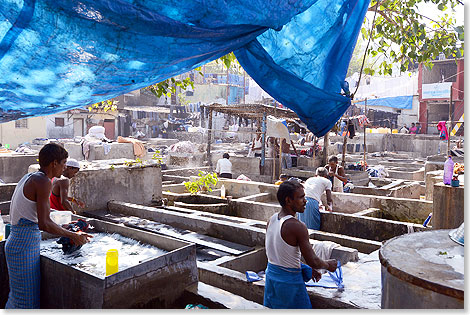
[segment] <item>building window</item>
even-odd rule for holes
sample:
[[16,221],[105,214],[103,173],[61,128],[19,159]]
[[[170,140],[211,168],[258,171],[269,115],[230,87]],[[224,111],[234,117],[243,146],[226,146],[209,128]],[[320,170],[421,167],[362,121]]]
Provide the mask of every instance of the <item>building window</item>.
[[56,116],[55,121],[55,127],[64,127],[64,118],[57,118]]
[[28,128],[28,123],[27,119],[23,119],[21,120],[16,120],[15,123],[15,128]]

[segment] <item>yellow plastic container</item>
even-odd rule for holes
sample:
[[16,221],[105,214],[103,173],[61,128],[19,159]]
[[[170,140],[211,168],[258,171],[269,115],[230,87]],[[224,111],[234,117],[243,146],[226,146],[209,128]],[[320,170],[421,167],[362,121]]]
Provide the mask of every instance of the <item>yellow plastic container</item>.
[[393,129],[392,132],[394,134],[398,134],[398,129]]
[[106,258],[106,276],[108,276],[118,272],[118,250],[116,249],[111,249],[107,251]]

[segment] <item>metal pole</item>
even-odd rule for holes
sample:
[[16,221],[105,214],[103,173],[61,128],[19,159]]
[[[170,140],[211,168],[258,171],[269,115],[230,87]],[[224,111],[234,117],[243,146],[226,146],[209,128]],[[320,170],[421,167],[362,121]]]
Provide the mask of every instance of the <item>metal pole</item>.
[[263,113],[262,126],[262,143],[261,158],[260,171],[261,175],[264,175],[265,158],[266,146],[266,113]]
[[450,140],[452,124],[452,119],[451,115],[452,115],[451,111],[452,105],[452,87],[451,85],[450,92],[450,96],[448,114],[448,131],[447,150],[447,155],[450,155]]
[[[366,124],[364,121],[364,162],[363,169],[365,172],[366,168]],[[365,98],[365,105],[364,110],[364,114],[367,118],[367,98]]]
[[350,119],[348,118],[346,127],[346,132],[344,136],[343,142],[342,157],[342,161],[341,165],[344,169],[345,163],[345,156],[346,152],[347,138],[349,125]]
[[208,164],[210,169],[212,170],[211,151],[210,153],[211,148],[212,134],[212,130],[213,126],[212,125],[213,121],[212,114],[212,109],[209,109],[208,131],[208,137],[207,152]]
[[322,160],[323,165],[326,165],[328,162],[328,155],[329,137],[329,130],[324,136],[324,138],[323,161]]

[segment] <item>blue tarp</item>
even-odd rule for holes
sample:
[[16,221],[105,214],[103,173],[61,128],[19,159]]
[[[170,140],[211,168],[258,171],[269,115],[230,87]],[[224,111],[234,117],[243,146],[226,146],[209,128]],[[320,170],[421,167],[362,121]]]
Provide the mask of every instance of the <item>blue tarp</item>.
[[[382,106],[400,109],[411,109],[412,107],[413,96],[412,95],[410,96],[405,96],[389,97],[373,99],[367,99],[367,106]],[[366,103],[363,101],[362,102],[359,102],[356,104],[363,105]]]
[[188,71],[233,51],[244,68],[264,90],[284,105],[294,110],[311,131],[320,136],[326,133],[349,106],[351,101],[340,94],[340,83],[344,80],[348,65],[369,0],[301,0],[297,1],[273,0],[198,0],[98,0],[94,1],[80,0],[0,0],[0,122],[31,116],[41,116],[64,111],[109,99],[150,85]]

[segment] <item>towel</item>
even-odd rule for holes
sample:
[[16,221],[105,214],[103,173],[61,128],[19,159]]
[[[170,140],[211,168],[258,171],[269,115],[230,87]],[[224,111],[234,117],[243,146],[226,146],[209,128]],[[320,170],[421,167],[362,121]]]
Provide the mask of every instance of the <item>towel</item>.
[[126,138],[119,136],[118,135],[117,141],[118,139],[118,143],[132,143],[133,145],[134,155],[137,157],[143,157],[145,154],[145,148],[142,142],[142,141],[136,139],[130,138]]
[[311,309],[312,307],[306,288],[301,269],[299,268],[287,268],[268,263],[266,271],[266,276],[264,294],[264,300],[263,305],[269,308],[276,309]]
[[21,218],[17,224],[11,226],[10,233],[5,245],[5,253],[9,276],[10,293],[5,308],[8,309],[14,309],[18,308],[25,309],[34,309],[40,307],[40,246],[41,234],[37,224],[23,218]]

